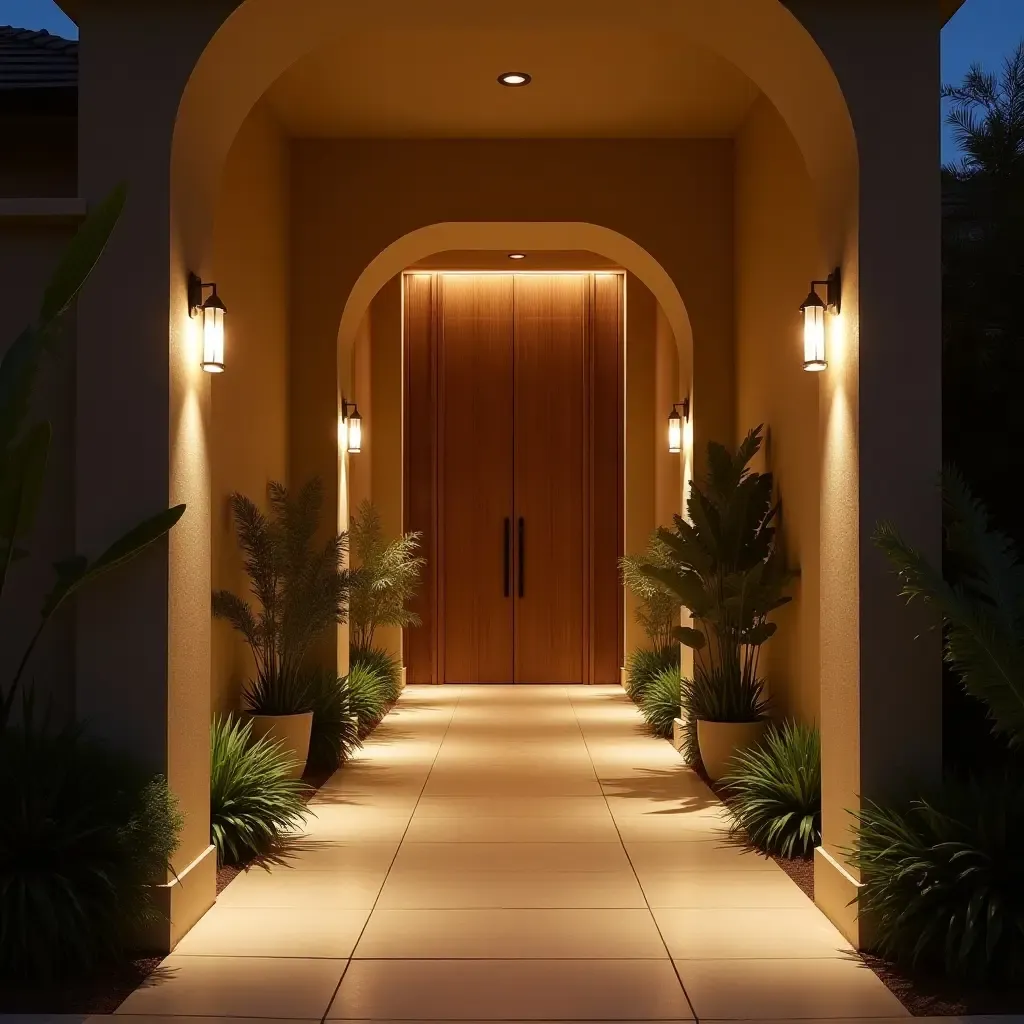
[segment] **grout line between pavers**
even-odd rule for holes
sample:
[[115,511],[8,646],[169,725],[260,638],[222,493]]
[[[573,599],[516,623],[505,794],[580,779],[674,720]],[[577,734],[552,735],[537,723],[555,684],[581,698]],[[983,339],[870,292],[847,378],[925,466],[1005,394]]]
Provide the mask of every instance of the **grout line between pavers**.
[[635,867],[630,857],[629,851],[622,837],[618,822],[611,810],[607,794],[599,776],[591,754],[585,731],[580,723],[575,705],[570,696],[569,700],[579,731],[591,760],[592,767],[610,815],[613,821],[622,848],[644,900],[645,905],[665,949],[666,955],[671,965],[690,1010],[693,1021],[700,1023],[693,1004],[682,978],[675,960],[672,956],[667,943],[649,901],[647,894],[642,885]]

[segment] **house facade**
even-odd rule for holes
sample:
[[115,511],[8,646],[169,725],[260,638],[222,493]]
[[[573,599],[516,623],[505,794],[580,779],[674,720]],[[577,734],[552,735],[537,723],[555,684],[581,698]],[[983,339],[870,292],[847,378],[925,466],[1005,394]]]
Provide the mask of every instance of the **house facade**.
[[[617,554],[641,549],[653,528],[682,510],[688,480],[702,473],[707,442],[734,443],[759,422],[766,425],[765,465],[777,475],[787,558],[800,574],[765,669],[778,713],[821,724],[825,840],[815,859],[816,902],[855,941],[856,876],[843,857],[851,809],[925,785],[941,772],[940,643],[898,599],[896,584],[869,537],[879,519],[893,519],[924,551],[938,551],[940,529],[939,29],[959,4],[934,0],[523,1],[511,7],[458,0],[380,4],[311,0],[65,0],[81,43],[0,29],[0,52],[19,55],[0,70],[0,118],[13,145],[0,162],[0,259],[5,340],[30,319],[55,256],[86,208],[124,180],[130,197],[111,244],[78,304],[72,339],[50,369],[42,395],[57,437],[35,550],[44,564],[72,550],[93,554],[139,518],[182,501],[189,509],[166,543],[80,601],[51,634],[34,673],[56,702],[166,775],[187,817],[182,844],[164,889],[170,949],[214,901],[216,864],[208,833],[210,712],[236,708],[248,667],[240,643],[210,615],[211,588],[245,586],[226,504],[232,491],[261,497],[269,480],[321,479],[341,529],[362,498],[372,498],[390,531],[424,529],[428,540],[427,630],[403,643],[409,682],[607,682],[641,638],[613,573]],[[190,274],[213,284],[227,308],[222,373],[204,373],[204,334],[189,291]],[[820,372],[806,372],[799,303],[838,267],[837,291],[825,314]],[[481,578],[505,581],[494,601],[545,599],[490,633],[474,618],[489,599]],[[680,452],[666,444],[666,416],[676,404],[687,412]],[[320,656],[346,670],[349,638],[343,626]],[[27,622],[44,582],[27,573],[18,594]],[[551,673],[554,621],[575,653]],[[508,493],[508,511],[480,527],[491,497]],[[351,452],[350,401],[362,414],[363,444]],[[526,72],[526,84],[499,82],[507,72]],[[547,467],[536,488],[525,463]]]

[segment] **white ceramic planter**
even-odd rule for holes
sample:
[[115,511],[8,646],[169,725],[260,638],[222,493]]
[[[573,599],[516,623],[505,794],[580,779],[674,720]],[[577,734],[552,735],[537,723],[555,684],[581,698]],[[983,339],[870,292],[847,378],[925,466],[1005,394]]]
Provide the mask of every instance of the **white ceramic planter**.
[[312,711],[298,714],[276,716],[266,715],[250,715],[253,741],[266,737],[274,742],[279,743],[289,759],[295,762],[291,777],[298,778],[303,774],[308,756],[313,716]]
[[728,771],[731,759],[738,751],[751,748],[760,743],[768,724],[768,719],[753,722],[718,722],[697,720],[698,743],[702,762],[709,778],[717,783]]

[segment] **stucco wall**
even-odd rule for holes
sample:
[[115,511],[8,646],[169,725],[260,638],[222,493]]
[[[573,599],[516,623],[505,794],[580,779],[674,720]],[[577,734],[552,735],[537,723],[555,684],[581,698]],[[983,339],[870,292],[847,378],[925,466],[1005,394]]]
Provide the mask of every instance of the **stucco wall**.
[[[226,345],[227,371],[211,381],[212,584],[247,596],[249,590],[227,505],[230,493],[237,490],[264,505],[268,480],[288,481],[287,445],[288,371],[287,272],[288,246],[288,154],[286,142],[271,113],[259,105],[243,126],[230,152],[218,207],[212,265],[219,292],[228,307]],[[251,658],[241,638],[224,622],[213,622],[211,700],[214,712],[238,708],[241,686],[252,672]]]
[[773,471],[782,505],[781,536],[789,563],[801,573],[792,590],[794,601],[777,613],[778,633],[763,649],[763,666],[778,713],[808,721],[816,720],[819,707],[819,560],[819,489],[818,392],[821,376],[802,370],[802,334],[797,310],[815,274],[816,228],[809,178],[795,142],[775,108],[763,97],[755,104],[736,141],[736,437],[762,422],[766,425],[766,441],[758,468]]

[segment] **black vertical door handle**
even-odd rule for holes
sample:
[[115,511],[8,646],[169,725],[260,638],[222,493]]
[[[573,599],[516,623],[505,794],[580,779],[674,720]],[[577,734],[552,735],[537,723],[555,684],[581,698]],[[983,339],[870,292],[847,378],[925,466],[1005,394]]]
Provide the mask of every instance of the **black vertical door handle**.
[[504,597],[508,598],[510,594],[511,544],[511,525],[509,517],[505,517],[504,522],[503,555],[503,587]]
[[524,595],[525,571],[525,551],[524,528],[524,518],[519,516],[518,523],[518,547],[519,551],[518,564],[518,595],[521,599]]

